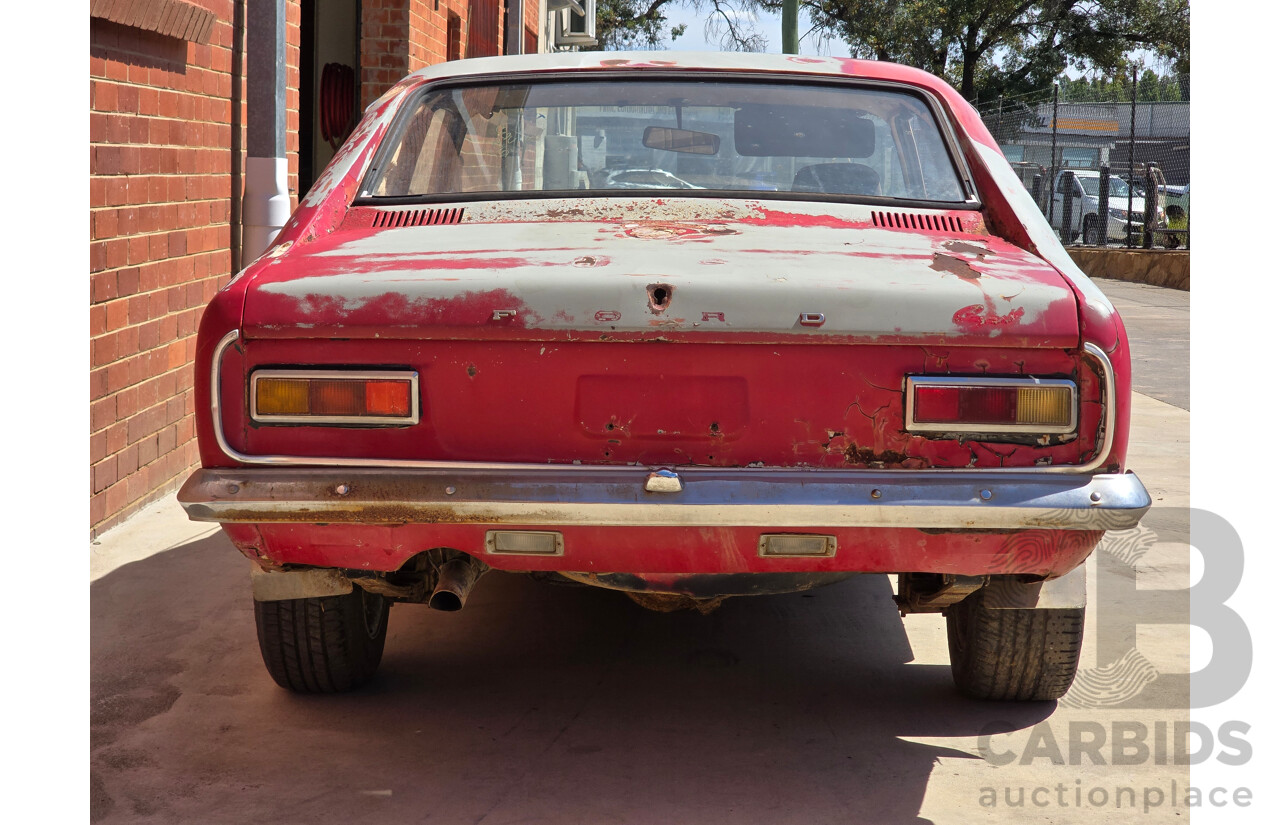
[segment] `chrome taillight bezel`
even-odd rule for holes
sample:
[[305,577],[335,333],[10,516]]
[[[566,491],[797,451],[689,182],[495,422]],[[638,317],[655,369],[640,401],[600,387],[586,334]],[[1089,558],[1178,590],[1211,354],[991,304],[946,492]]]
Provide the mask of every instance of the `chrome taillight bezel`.
[[[1075,433],[1079,424],[1079,391],[1076,382],[1066,379],[995,377],[908,376],[906,380],[904,421],[906,431],[916,433],[956,433],[1006,435],[1011,434],[1049,435]],[[915,418],[915,405],[916,389],[921,387],[961,388],[1064,387],[1070,390],[1070,422],[1064,425],[1050,425],[1035,423],[998,424],[975,422],[918,422]]]
[[[258,424],[355,425],[379,427],[418,425],[421,415],[421,407],[419,387],[419,373],[411,370],[278,369],[256,369],[250,374],[249,391],[249,412],[251,420]],[[357,381],[386,380],[409,381],[410,414],[406,416],[369,415],[359,416],[261,414],[258,410],[258,382],[265,378],[343,380]]]

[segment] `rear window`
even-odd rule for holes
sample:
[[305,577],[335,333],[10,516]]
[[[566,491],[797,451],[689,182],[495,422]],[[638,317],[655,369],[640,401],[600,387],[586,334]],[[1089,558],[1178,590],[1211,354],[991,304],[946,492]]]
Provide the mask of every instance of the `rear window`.
[[470,86],[429,90],[405,113],[362,188],[362,197],[394,198],[460,195],[518,197],[520,193],[616,193],[627,190],[681,190],[684,195],[750,191],[767,198],[769,192],[902,199],[956,203],[966,199],[955,165],[930,108],[912,93],[850,86],[763,82],[594,80]]

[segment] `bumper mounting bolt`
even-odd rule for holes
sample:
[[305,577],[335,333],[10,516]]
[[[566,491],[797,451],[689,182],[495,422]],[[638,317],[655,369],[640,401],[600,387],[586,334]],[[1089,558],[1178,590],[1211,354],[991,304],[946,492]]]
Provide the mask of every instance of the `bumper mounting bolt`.
[[335,489],[335,493],[338,495],[345,495],[349,493],[350,489],[349,485],[343,484],[339,484]]
[[872,499],[877,499],[881,498],[882,492],[878,489],[873,489],[870,494]]
[[990,490],[981,490],[979,496],[984,501],[988,501],[992,499],[992,494]]
[[456,487],[452,486],[446,486],[445,491],[446,495],[453,495],[457,492]]
[[1098,492],[1094,492],[1090,494],[1090,499],[1092,503],[1096,504],[1100,502],[1102,498],[1101,494]]

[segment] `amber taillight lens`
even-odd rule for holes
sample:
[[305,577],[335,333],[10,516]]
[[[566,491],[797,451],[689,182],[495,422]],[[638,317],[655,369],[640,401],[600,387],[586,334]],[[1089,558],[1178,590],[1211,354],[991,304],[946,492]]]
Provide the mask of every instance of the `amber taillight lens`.
[[1063,380],[1010,379],[938,379],[913,377],[908,379],[908,430],[972,432],[1025,432],[1029,433],[1068,432],[1074,430],[1076,419],[1076,388],[1074,382]]
[[417,373],[336,373],[330,372],[273,370],[256,372],[252,379],[251,399],[252,417],[258,421],[286,423],[414,423],[417,419],[416,399]]

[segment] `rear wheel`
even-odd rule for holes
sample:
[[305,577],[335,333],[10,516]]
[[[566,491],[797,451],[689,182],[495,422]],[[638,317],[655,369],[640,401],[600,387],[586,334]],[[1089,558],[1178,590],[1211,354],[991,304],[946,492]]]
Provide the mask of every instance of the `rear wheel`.
[[379,665],[385,642],[391,601],[355,586],[347,595],[264,602],[255,602],[255,613],[260,650],[268,672],[280,686],[301,693],[331,693],[349,690],[369,681]]
[[984,591],[980,590],[947,609],[947,626],[953,679],[962,693],[977,699],[1026,701],[1059,699],[1066,693],[1074,680],[1083,638],[1084,608],[1058,609],[995,609],[984,607]]

